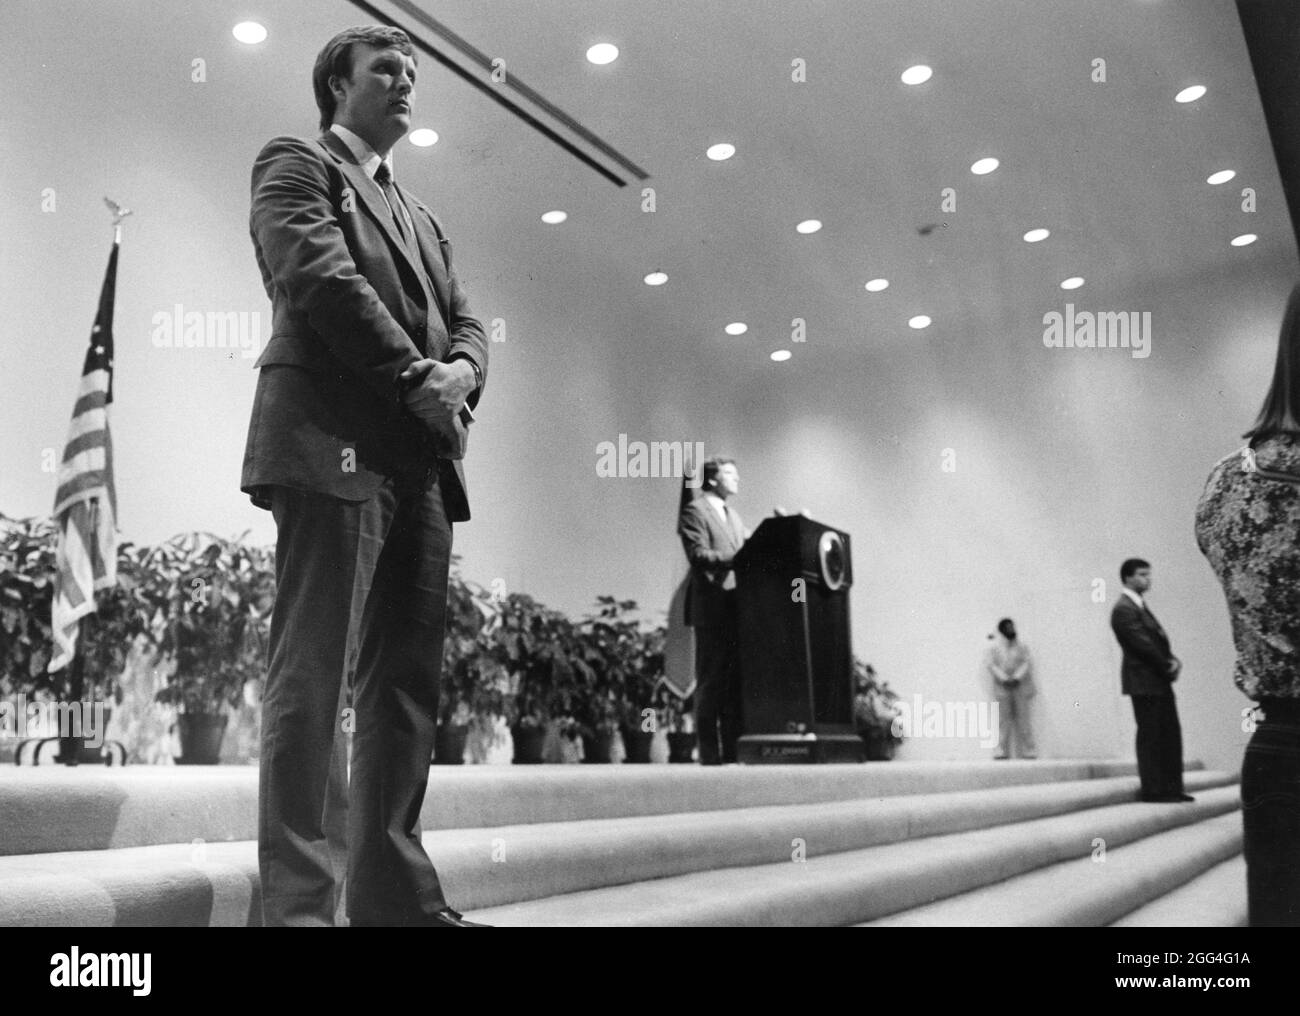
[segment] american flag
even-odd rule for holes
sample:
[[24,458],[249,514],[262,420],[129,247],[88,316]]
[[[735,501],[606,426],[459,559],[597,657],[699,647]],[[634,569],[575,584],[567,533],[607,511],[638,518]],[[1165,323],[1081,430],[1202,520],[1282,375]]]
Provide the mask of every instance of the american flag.
[[59,530],[52,615],[54,651],[48,670],[54,673],[70,663],[75,656],[80,618],[96,611],[95,592],[116,584],[116,499],[112,467],[112,450],[107,407],[112,401],[113,345],[112,326],[119,240],[115,239],[105,276],[58,477],[54,514]]

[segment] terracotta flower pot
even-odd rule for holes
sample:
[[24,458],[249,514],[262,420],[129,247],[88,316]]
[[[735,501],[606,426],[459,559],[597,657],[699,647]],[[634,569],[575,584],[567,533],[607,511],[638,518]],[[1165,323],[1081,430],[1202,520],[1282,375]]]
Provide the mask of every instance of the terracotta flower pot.
[[893,759],[898,743],[883,730],[873,727],[866,730],[862,735],[866,749],[866,757],[868,761],[887,761]]
[[650,763],[650,754],[654,733],[642,731],[638,728],[630,728],[624,727],[622,733],[626,754],[624,762],[629,763],[646,764]]
[[669,749],[669,763],[692,763],[694,750],[697,742],[697,735],[693,732],[669,732],[667,736]]
[[220,763],[220,749],[228,721],[227,714],[184,713],[178,716],[179,733],[182,755],[175,760],[178,765],[214,765]]
[[542,764],[547,731],[544,726],[530,727],[516,725],[511,727],[511,731],[514,748],[513,764]]
[[597,764],[603,763],[607,764],[611,762],[611,754],[613,739],[613,734],[605,730],[591,735],[583,734],[584,763]]

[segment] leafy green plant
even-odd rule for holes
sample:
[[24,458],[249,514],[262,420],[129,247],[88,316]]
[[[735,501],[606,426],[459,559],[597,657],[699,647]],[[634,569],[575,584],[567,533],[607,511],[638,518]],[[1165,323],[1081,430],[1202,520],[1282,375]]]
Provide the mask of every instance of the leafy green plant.
[[636,616],[637,602],[630,600],[619,600],[611,596],[599,596],[597,600],[597,612],[583,619],[577,627],[579,656],[587,666],[589,677],[586,700],[587,708],[583,721],[584,729],[606,733],[620,726],[641,730],[647,709],[654,711],[656,724],[662,720],[659,689],[664,673],[664,642],[667,635],[663,626],[647,630]]
[[[53,651],[51,612],[56,570],[57,527],[50,518],[13,519],[0,514],[0,694],[61,697],[69,693],[70,666],[50,675],[47,670]],[[156,607],[143,592],[148,574],[147,549],[123,542],[117,549],[117,584],[96,594],[97,612],[83,620],[78,646],[85,683],[82,696],[106,699],[120,698],[119,681],[135,638],[150,635]]]
[[220,713],[223,707],[239,705],[246,683],[264,675],[267,637],[275,590],[273,549],[246,546],[241,539],[227,540],[204,532],[179,535],[153,549],[141,563],[141,583],[134,591],[156,607],[152,634],[160,652],[175,659],[176,668],[156,697],[159,702],[174,705],[183,713]]
[[493,632],[500,625],[501,613],[498,600],[481,587],[464,579],[458,569],[459,558],[453,555],[453,568],[449,581],[442,671],[438,717],[440,723],[450,726],[463,725],[490,720],[505,714],[510,685],[510,671],[502,660],[509,654],[494,652]]
[[903,737],[894,730],[893,721],[899,714],[897,707],[899,696],[892,690],[887,682],[879,678],[874,668],[855,656],[853,661],[855,689],[853,708],[855,726],[860,734],[881,742],[896,745],[902,743]]

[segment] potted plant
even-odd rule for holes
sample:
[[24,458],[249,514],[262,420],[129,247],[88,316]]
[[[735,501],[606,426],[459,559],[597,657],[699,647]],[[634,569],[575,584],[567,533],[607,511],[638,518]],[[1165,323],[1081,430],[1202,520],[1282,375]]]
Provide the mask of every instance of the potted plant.
[[499,715],[502,709],[502,688],[496,679],[502,670],[493,657],[489,634],[499,619],[499,613],[493,600],[482,588],[463,579],[456,566],[459,559],[453,555],[453,568],[448,587],[446,631],[443,646],[443,659],[433,762],[440,764],[463,764],[471,724],[488,715]]
[[[149,632],[149,605],[137,594],[143,551],[129,543],[120,544],[117,555],[117,584],[96,594],[96,612],[82,619],[74,662],[51,675],[47,670],[53,650],[51,611],[56,568],[57,526],[49,518],[10,519],[0,514],[0,695],[25,699],[104,704],[104,725],[111,717],[113,704],[121,700],[119,681],[134,639]],[[85,747],[85,738],[70,731],[60,737],[59,761],[69,764],[108,762],[103,746]]]
[[563,614],[547,609],[525,594],[512,593],[501,602],[499,620],[485,635],[488,655],[509,675],[503,705],[515,748],[514,762],[524,764],[541,762],[549,728],[553,722],[572,715],[575,701],[575,672],[570,657],[573,625]]
[[649,763],[651,745],[660,720],[656,693],[663,674],[663,627],[647,632],[634,617],[637,607],[635,600],[620,601],[611,596],[599,596],[597,613],[583,620],[580,631],[596,669],[603,679],[597,685],[607,723],[618,722],[625,748],[625,762]]
[[895,729],[894,719],[900,714],[896,707],[898,696],[885,681],[879,679],[874,668],[854,657],[855,694],[853,707],[855,727],[865,743],[867,760],[891,760],[903,738]]
[[273,550],[247,547],[239,540],[226,540],[207,534],[194,533],[178,536],[154,549],[149,562],[150,595],[157,606],[155,636],[160,653],[176,664],[156,700],[177,708],[182,754],[177,760],[181,764],[216,764],[219,760],[221,743],[228,720],[227,709],[241,703],[246,683],[263,677],[268,626],[274,599]]

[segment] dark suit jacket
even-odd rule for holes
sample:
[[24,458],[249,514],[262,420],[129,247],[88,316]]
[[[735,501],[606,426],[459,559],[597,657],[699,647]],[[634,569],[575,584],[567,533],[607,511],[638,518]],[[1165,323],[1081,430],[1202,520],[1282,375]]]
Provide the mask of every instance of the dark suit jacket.
[[1111,626],[1123,651],[1121,678],[1123,695],[1167,695],[1171,693],[1172,678],[1168,668],[1174,658],[1167,635],[1151,613],[1141,609],[1125,594],[1121,594],[1112,611]]
[[[732,561],[742,545],[727,528],[712,505],[701,495],[687,504],[679,516],[678,529],[691,569],[686,595],[685,614],[687,626],[710,627],[723,625],[726,619],[727,592],[735,587]],[[732,508],[738,529],[743,533],[743,523]]]
[[[399,235],[380,189],[355,162],[345,142],[329,131],[316,140],[280,136],[264,146],[253,167],[250,230],[273,315],[270,339],[255,366],[260,367],[240,485],[261,507],[269,507],[262,486],[281,484],[359,502],[371,498],[388,476],[431,486],[436,475],[452,522],[470,517],[461,463],[437,458],[428,430],[401,404],[398,376],[410,363],[427,356],[444,362],[459,353],[471,358],[487,379],[487,341],[481,325],[473,316],[451,266],[450,247],[430,209],[406,191],[398,188],[414,222],[420,255],[419,264]],[[476,405],[481,389],[468,400]]]

